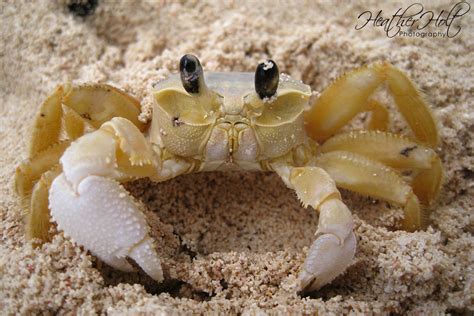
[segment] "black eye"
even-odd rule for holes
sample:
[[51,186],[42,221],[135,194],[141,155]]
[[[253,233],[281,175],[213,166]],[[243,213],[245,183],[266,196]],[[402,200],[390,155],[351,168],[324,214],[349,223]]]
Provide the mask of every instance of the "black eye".
[[257,66],[255,74],[255,89],[257,93],[261,99],[267,98],[271,98],[276,92],[278,87],[279,81],[279,70],[276,64],[273,60],[267,60]]
[[180,63],[180,74],[182,83],[184,88],[187,92],[191,94],[195,94],[199,93],[201,87],[200,86],[203,82],[203,70],[201,65],[197,57],[190,54],[186,54],[181,58]]

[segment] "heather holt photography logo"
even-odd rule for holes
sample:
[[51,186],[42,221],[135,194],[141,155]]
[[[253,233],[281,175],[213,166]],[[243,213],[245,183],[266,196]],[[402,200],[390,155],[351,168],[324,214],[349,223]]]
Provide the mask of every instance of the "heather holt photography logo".
[[388,37],[392,38],[397,36],[408,37],[431,38],[452,38],[458,35],[462,30],[461,20],[470,10],[470,4],[464,1],[452,4],[449,8],[433,10],[426,8],[420,3],[414,3],[406,7],[402,7],[392,13],[386,12],[379,10],[372,11],[368,10],[363,12],[358,15],[355,29],[360,30],[371,27],[382,28]]

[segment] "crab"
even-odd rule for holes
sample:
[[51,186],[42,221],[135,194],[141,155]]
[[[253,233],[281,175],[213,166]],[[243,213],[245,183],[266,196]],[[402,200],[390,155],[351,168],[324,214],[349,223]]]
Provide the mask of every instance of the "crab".
[[[442,164],[435,150],[439,141],[437,127],[432,113],[415,86],[406,75],[388,62],[380,62],[356,69],[341,76],[314,99],[310,87],[280,72],[276,63],[271,60],[260,63],[254,73],[230,72],[210,72],[205,75],[197,56],[183,55],[179,63],[180,72],[153,85],[154,104],[151,121],[147,124],[139,120],[140,102],[123,91],[106,84],[60,85],[42,104],[34,125],[28,158],[16,169],[16,190],[27,208],[26,237],[37,244],[48,241],[55,230],[50,228],[54,223],[68,237],[114,268],[129,272],[135,270],[127,258],[133,259],[150,277],[159,282],[164,280],[161,264],[141,205],[123,188],[122,183],[145,177],[158,182],[193,172],[238,170],[259,171],[274,171],[292,189],[305,207],[310,206],[319,212],[319,222],[314,239],[299,273],[299,286],[302,291],[318,290],[346,270],[356,253],[356,239],[351,212],[341,199],[338,187],[383,200],[403,207],[404,215],[401,227],[409,232],[427,227],[429,215],[428,206],[437,197],[442,181]],[[389,114],[386,106],[371,97],[376,89],[385,84],[413,133],[411,137],[388,132]],[[341,131],[359,112],[371,112],[371,118],[367,126],[360,130]],[[405,171],[411,171],[411,178],[408,182]]]

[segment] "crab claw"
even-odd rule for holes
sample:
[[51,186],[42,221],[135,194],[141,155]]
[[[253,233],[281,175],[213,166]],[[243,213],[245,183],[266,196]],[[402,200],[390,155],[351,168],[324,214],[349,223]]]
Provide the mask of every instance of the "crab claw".
[[356,239],[353,230],[353,222],[349,211],[345,205],[338,199],[332,199],[322,204],[320,208],[320,214],[319,227],[316,234],[317,238],[309,249],[307,256],[299,276],[301,290],[307,292],[317,290],[329,283],[346,269],[350,264],[355,254],[356,248]]
[[318,237],[314,242],[310,248],[302,270],[299,276],[301,290],[308,292],[320,289],[324,285],[329,283],[346,269],[349,265],[355,253],[356,245],[356,240],[353,232],[341,243],[337,236],[330,234],[325,234]]
[[305,167],[290,167],[285,164],[274,163],[272,167],[289,187],[294,189],[298,197],[305,207],[309,205],[315,209],[319,210],[319,221],[316,239],[310,248],[299,276],[300,290],[306,292],[316,290],[330,282],[347,268],[355,254],[356,248],[356,240],[353,232],[354,224],[351,212],[341,200],[334,181],[327,172],[320,168],[311,166]]
[[150,276],[160,283],[163,279],[163,275],[160,260],[153,246],[153,242],[148,233],[149,228],[144,215],[139,206],[122,186],[115,180],[98,176],[89,176],[83,179],[75,190],[66,178],[65,174],[61,174],[53,182],[50,190],[49,201],[53,220],[58,224],[58,228],[62,230],[76,242],[83,246],[110,266],[120,270],[130,272],[134,270],[125,257],[130,257]]

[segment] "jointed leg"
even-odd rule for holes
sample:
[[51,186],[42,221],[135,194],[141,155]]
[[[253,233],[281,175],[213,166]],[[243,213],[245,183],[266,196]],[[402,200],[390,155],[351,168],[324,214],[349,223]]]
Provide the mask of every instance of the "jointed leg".
[[150,146],[141,133],[131,122],[122,118],[114,118],[99,129],[76,140],[65,152],[61,159],[63,171],[53,182],[49,194],[49,204],[51,208],[51,214],[58,227],[75,241],[84,246],[111,266],[126,271],[133,270],[124,257],[130,256],[151,276],[158,281],[162,280],[161,265],[148,234],[149,227],[139,205],[118,182],[138,177],[134,174],[128,174],[120,169],[117,159],[118,153],[128,158],[130,166],[147,169],[152,174],[158,170],[156,158]]
[[61,101],[65,106],[73,110],[82,118],[96,129],[114,117],[121,117],[125,118],[134,124],[142,132],[146,126],[137,119],[140,113],[140,105],[139,101],[122,91],[109,85],[103,84],[87,84],[78,86],[71,86]]
[[[38,212],[44,203],[38,203],[48,198],[41,195],[46,191],[44,181],[38,185],[36,191],[32,192],[34,186],[43,174],[59,163],[59,159],[71,142],[84,134],[86,123],[93,128],[99,128],[101,124],[117,116],[125,117],[135,124],[141,131],[145,128],[144,124],[138,121],[138,116],[140,112],[140,106],[138,101],[117,89],[107,85],[86,85],[78,86],[64,85],[57,88],[45,101],[41,106],[35,120],[30,146],[28,159],[19,165],[16,171],[15,182],[15,188],[21,199],[30,211],[27,215],[27,237],[41,239],[46,236],[42,229],[35,229],[34,225],[45,228],[45,218],[42,216],[50,213],[45,211]],[[60,140],[63,128],[69,139]],[[50,180],[51,172],[47,178]],[[37,214],[42,214],[39,218]]]
[[48,199],[49,191],[52,182],[61,172],[61,167],[57,165],[50,170],[42,174],[41,177],[34,187],[31,195],[31,199],[29,207],[29,211],[26,218],[26,237],[31,240],[35,239],[39,239],[40,243],[46,241],[50,240],[49,230],[51,226],[49,204]]
[[375,100],[369,100],[367,106],[367,110],[371,111],[371,117],[367,127],[367,129],[372,130],[386,131],[388,129],[389,121],[389,115],[388,111],[385,106],[384,106],[379,102]]
[[62,141],[53,145],[47,149],[35,154],[29,159],[21,163],[16,169],[15,182],[15,187],[17,194],[19,194],[21,198],[26,199],[30,197],[32,188],[41,175],[46,172],[59,163],[59,159],[66,148],[70,145],[70,141]]
[[76,112],[72,109],[64,106],[63,111],[64,111],[63,118],[64,129],[67,135],[70,140],[74,140],[78,138],[83,135],[84,135],[86,126],[85,120]]
[[[61,85],[43,102],[36,117],[30,145],[29,158],[40,152],[47,149],[59,141],[62,123],[63,118],[64,120],[65,129],[72,138],[77,138],[80,131],[83,130],[84,120],[97,129],[104,123],[114,117],[122,117],[126,118],[137,126],[142,132],[146,126],[137,119],[140,113],[140,105],[138,101],[129,95],[111,86],[104,84],[96,84],[73,86],[68,84],[63,86]],[[63,104],[67,109],[63,115]],[[72,109],[76,114],[70,114]]]
[[387,82],[391,93],[399,110],[406,120],[418,140],[430,147],[435,147],[438,142],[438,136],[437,127],[432,114],[429,108],[419,92],[411,81],[399,70],[388,63],[381,63],[360,68],[350,72],[338,79],[326,89],[322,93],[312,108],[307,112],[305,117],[308,135],[319,141],[324,141],[333,135],[357,114],[366,110],[369,97],[382,83]]
[[337,135],[327,141],[319,148],[320,152],[325,153],[333,151],[347,151],[359,154],[371,159],[379,161],[393,168],[400,170],[411,170],[415,172],[415,176],[412,183],[414,192],[423,204],[427,205],[435,199],[438,194],[442,180],[442,169],[441,162],[437,154],[432,149],[419,144],[406,137],[390,133],[375,131],[352,131],[348,133]]
[[61,101],[65,92],[63,87],[59,86],[42,104],[36,117],[30,142],[29,155],[30,158],[47,149],[59,141],[59,139],[61,128],[61,120],[62,112]]
[[315,158],[315,164],[325,170],[334,180],[338,186],[355,192],[381,199],[403,206],[405,217],[403,223],[403,228],[408,231],[412,231],[426,227],[428,218],[426,211],[421,208],[417,197],[410,186],[403,180],[399,174],[389,167],[379,162],[355,153],[340,151],[335,151],[322,154]]
[[323,169],[316,167],[291,167],[283,165],[272,165],[274,169],[288,186],[294,189],[304,206],[311,206],[320,212],[319,223],[316,233],[316,239],[310,248],[306,259],[299,277],[301,284],[301,289],[307,291],[316,290],[328,283],[345,270],[350,263],[355,253],[356,241],[353,231],[353,222],[351,214],[347,207],[340,199],[340,195],[331,177]]
[[[75,86],[65,85],[57,88],[45,101],[41,106],[35,121],[30,144],[29,161],[19,166],[16,178],[17,182],[24,182],[22,177],[38,179],[42,173],[48,169],[42,167],[45,163],[36,160],[47,161],[51,166],[57,164],[59,158],[70,140],[73,140],[83,135],[86,120],[94,128],[98,128],[105,122],[116,116],[126,118],[137,126],[140,130],[144,130],[145,125],[137,120],[140,110],[139,102],[123,92],[108,85],[89,85]],[[69,136],[69,140],[59,141],[62,125]],[[34,171],[31,175],[26,169],[30,168],[37,169],[34,165],[41,166],[41,172]],[[63,104],[66,108],[63,114]]]
[[[136,126],[124,118],[115,118],[102,125],[100,129],[79,138],[67,149],[61,159],[63,171],[52,183],[49,193],[49,204],[51,208],[51,214],[59,229],[111,266],[124,271],[131,271],[132,267],[126,262],[126,257],[133,258],[149,276],[160,282],[163,278],[160,260],[153,246],[153,242],[149,234],[149,228],[141,206],[122,186],[122,182],[147,176],[159,178],[165,168],[161,160],[152,149],[150,144]],[[180,172],[186,172],[188,166],[176,162],[172,167],[174,177]]]

